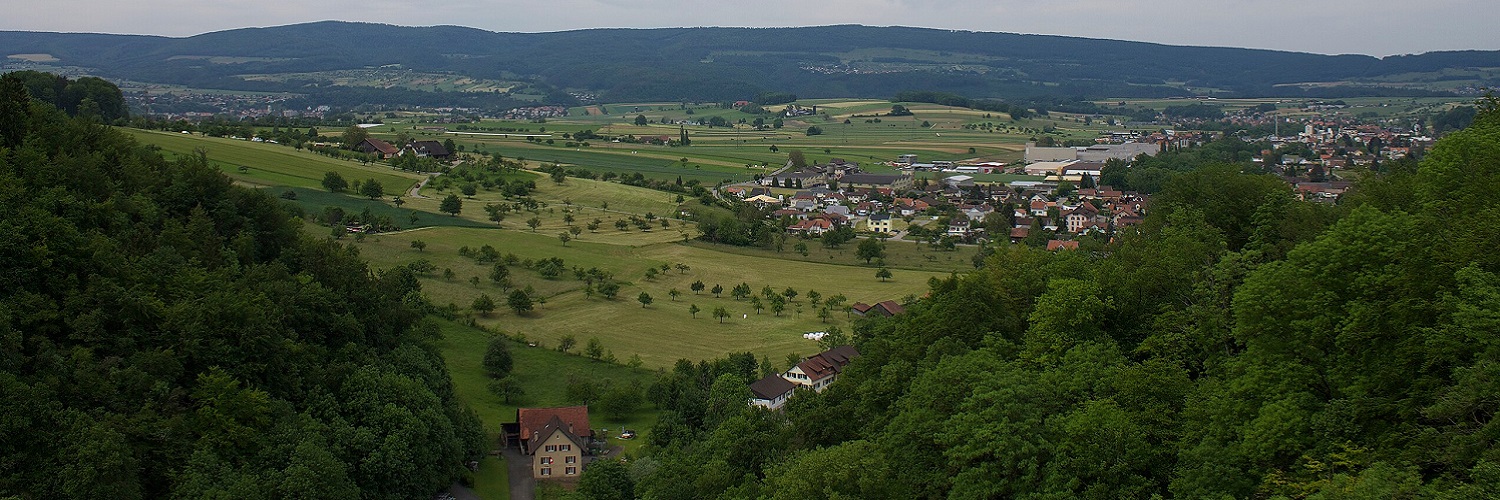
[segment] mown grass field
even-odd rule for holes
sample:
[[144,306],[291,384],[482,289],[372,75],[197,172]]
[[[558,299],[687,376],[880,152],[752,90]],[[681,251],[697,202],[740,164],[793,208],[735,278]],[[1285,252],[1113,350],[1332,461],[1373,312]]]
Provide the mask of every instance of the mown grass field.
[[[867,268],[871,274],[879,267],[872,263],[868,264],[857,256],[856,248],[859,241],[847,243],[836,249],[822,248],[820,240],[803,240],[793,237],[787,240],[781,251],[757,247],[740,247],[696,241],[688,242],[689,245],[711,251],[762,258],[791,260],[801,262],[850,266]],[[932,249],[928,245],[892,239],[886,242],[884,262],[889,269],[939,273],[948,272],[964,272],[973,269],[971,258],[975,251],[972,247],[960,247],[955,252]],[[796,250],[797,242],[806,243],[808,253],[805,257]],[[898,229],[905,229],[908,225],[904,220],[896,219],[892,224]]]
[[[385,193],[392,196],[402,194],[421,179],[419,175],[400,171],[381,164],[362,165],[357,162],[330,158],[280,145],[228,139],[161,132],[122,128],[142,143],[155,145],[171,155],[188,155],[200,148],[206,151],[209,161],[232,179],[252,185],[320,188],[326,172],[337,172],[348,181],[374,179],[381,183]],[[239,171],[241,166],[248,167],[244,172]]]
[[[434,226],[481,227],[493,227],[494,223],[488,223],[430,211],[415,210],[410,204],[397,208],[389,199],[370,200],[341,193],[333,193],[318,189],[294,187],[265,188],[270,195],[280,197],[288,190],[297,194],[295,199],[282,198],[283,202],[300,207],[303,211],[306,219],[313,219],[324,212],[327,207],[336,207],[341,209],[347,214],[360,214],[368,209],[373,215],[390,217],[398,227],[411,228]],[[411,217],[416,214],[415,220]]]
[[[530,194],[532,198],[546,202],[557,211],[568,207],[577,210],[576,216],[585,221],[620,213],[670,215],[675,211],[677,194],[640,188],[617,183],[569,177],[561,183],[556,183],[547,176],[532,172],[521,172],[515,175],[527,177],[536,183],[537,189]],[[498,203],[506,200],[498,191],[485,189],[481,186],[473,197],[466,197],[466,203],[471,202],[477,212],[481,213],[485,203]],[[422,190],[424,197],[441,198],[449,194],[461,194],[458,182],[445,189],[437,189],[436,183],[431,183]]]
[[[892,281],[877,281],[874,267],[829,264],[813,259],[732,253],[695,244],[656,243],[631,246],[588,241],[574,242],[565,247],[553,236],[517,231],[439,227],[370,238],[354,245],[378,268],[424,259],[435,264],[439,271],[423,279],[424,292],[437,304],[454,304],[465,310],[483,292],[500,302],[500,310],[479,322],[553,346],[565,335],[573,335],[581,344],[596,336],[620,361],[639,354],[647,367],[667,367],[679,359],[705,360],[733,352],[752,352],[778,361],[790,354],[809,355],[819,350],[814,342],[802,338],[802,334],[835,325],[847,328],[847,316],[836,310],[828,323],[823,323],[804,296],[815,289],[825,297],[843,293],[850,303],[892,300],[925,293],[928,278],[949,273],[896,269]],[[513,287],[532,286],[547,302],[523,317],[503,308],[506,291],[488,280],[490,267],[458,255],[459,246],[475,248],[487,244],[523,259],[562,258],[568,267],[598,268],[612,272],[623,286],[615,300],[585,296],[584,283],[568,275],[551,281],[519,266],[510,267]],[[779,293],[790,286],[801,294],[779,318],[768,309],[757,315],[747,301],[732,300],[727,291],[739,283],[748,283],[757,294],[767,284]],[[721,323],[710,312],[722,305],[734,316]],[[647,267],[670,267],[653,281],[644,278]],[[948,252],[941,258],[967,262],[965,252]],[[636,299],[642,291],[652,296],[654,302],[645,308]],[[409,243],[414,238],[428,243],[425,251],[412,250]],[[707,289],[695,296],[689,285],[702,279]],[[441,277],[443,268],[453,269],[457,278],[449,282]],[[709,291],[715,284],[724,286],[722,297],[716,298]],[[693,304],[702,310],[695,319],[687,309]],[[674,268],[678,262],[691,267],[685,274]],[[668,292],[674,288],[682,294],[674,302]],[[469,281],[478,276],[478,287]],[[843,250],[853,255],[852,246]]]

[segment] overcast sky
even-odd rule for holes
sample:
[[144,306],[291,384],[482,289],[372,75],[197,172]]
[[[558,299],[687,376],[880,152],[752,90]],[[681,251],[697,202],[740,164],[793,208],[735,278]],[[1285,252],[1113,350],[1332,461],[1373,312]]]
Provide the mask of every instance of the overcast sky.
[[771,0],[749,1],[697,0],[548,0],[542,1],[484,0],[263,0],[248,2],[199,0],[0,0],[0,30],[95,32],[184,36],[239,27],[283,25],[323,20],[363,21],[413,26],[458,25],[494,31],[536,32],[608,27],[752,26],[756,27],[855,24],[1051,34],[1178,44],[1263,48],[1332,54],[1355,53],[1381,56],[1441,50],[1500,49],[1500,33],[1493,28],[1500,17],[1500,0],[989,0]]

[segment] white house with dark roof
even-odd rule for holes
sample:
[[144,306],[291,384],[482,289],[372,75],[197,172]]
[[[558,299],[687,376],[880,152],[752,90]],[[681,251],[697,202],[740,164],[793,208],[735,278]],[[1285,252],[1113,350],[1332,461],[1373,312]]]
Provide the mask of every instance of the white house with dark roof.
[[784,378],[779,374],[771,374],[751,384],[750,388],[752,395],[749,403],[754,406],[759,406],[774,410],[781,408],[794,392],[798,385],[791,382]]
[[835,347],[804,359],[784,373],[769,375],[750,384],[751,394],[748,404],[772,409],[779,409],[793,396],[798,388],[805,388],[820,392],[835,380],[854,359],[861,355],[853,346],[844,345]]

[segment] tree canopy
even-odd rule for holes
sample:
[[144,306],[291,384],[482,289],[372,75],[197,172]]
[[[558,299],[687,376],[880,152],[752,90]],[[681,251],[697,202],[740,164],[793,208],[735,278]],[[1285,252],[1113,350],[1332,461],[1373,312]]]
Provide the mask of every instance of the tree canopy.
[[703,496],[911,498],[1468,498],[1489,496],[1500,487],[1500,447],[1496,441],[1500,362],[1500,237],[1494,230],[1493,194],[1500,185],[1500,108],[1486,98],[1469,127],[1440,140],[1415,169],[1366,176],[1337,207],[1297,201],[1285,184],[1232,168],[1203,168],[1165,183],[1145,223],[1123,231],[1101,252],[1047,252],[1023,246],[997,246],[978,271],[930,281],[929,294],[894,317],[856,320],[850,338],[861,354],[822,393],[800,392],[779,413],[726,404],[760,374],[754,357],[679,364],[648,391],[664,413],[650,434],[652,468],[635,483],[637,494],[648,498],[686,490]]
[[[259,191],[235,186],[200,154],[169,161],[115,131],[43,106],[30,106],[15,126],[23,140],[0,149],[0,201],[6,213],[0,251],[5,256],[0,301],[0,433],[6,444],[0,448],[0,495],[29,498],[304,497],[412,498],[430,496],[464,474],[463,462],[481,457],[486,446],[478,417],[456,400],[444,364],[428,340],[436,327],[419,318],[426,307],[415,273],[403,266],[375,273],[351,249],[323,238],[304,235],[279,201]],[[0,109],[15,109],[14,93],[0,93]]]

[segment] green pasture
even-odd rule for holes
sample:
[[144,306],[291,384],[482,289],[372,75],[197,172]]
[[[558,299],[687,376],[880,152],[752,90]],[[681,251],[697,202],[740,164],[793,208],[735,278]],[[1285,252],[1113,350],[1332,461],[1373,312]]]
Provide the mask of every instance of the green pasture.
[[[486,347],[495,334],[458,323],[440,320],[443,338],[436,343],[443,355],[458,396],[476,410],[489,437],[498,439],[501,423],[515,422],[515,410],[520,407],[547,407],[580,404],[565,399],[567,378],[571,375],[601,383],[608,381],[612,384],[638,384],[643,393],[655,378],[651,370],[626,366],[623,359],[617,364],[593,360],[578,354],[587,343],[588,337],[578,337],[578,346],[570,355],[551,349],[510,342],[514,363],[512,374],[523,386],[526,394],[512,404],[506,404],[487,389],[491,378],[483,371],[482,362]],[[655,413],[644,403],[639,411],[620,420],[609,418],[598,412],[591,414],[590,425],[596,428],[617,428],[623,424],[643,431],[655,421]]]
[[[439,227],[382,236],[354,244],[378,268],[424,259],[435,264],[439,271],[422,280],[425,293],[438,305],[452,303],[464,309],[482,292],[502,302],[501,310],[479,321],[551,345],[570,333],[581,340],[596,336],[621,360],[638,353],[648,367],[668,367],[678,359],[708,359],[732,352],[748,351],[782,360],[789,353],[806,355],[817,351],[816,343],[803,339],[800,334],[827,328],[802,296],[778,318],[767,309],[757,316],[747,301],[732,301],[727,290],[744,281],[757,291],[768,284],[779,292],[790,286],[804,295],[810,288],[828,296],[844,294],[850,303],[889,300],[926,293],[928,277],[945,277],[949,273],[896,269],[892,281],[877,281],[874,267],[824,263],[825,250],[812,250],[807,258],[787,255],[736,253],[736,248],[710,248],[703,245],[644,241],[636,246],[589,241],[589,234],[565,247],[552,234],[515,231]],[[612,272],[623,287],[614,301],[583,294],[584,283],[568,276],[549,281],[520,266],[510,267],[513,287],[531,286],[548,301],[523,318],[502,307],[507,292],[488,280],[489,267],[457,255],[459,246],[479,247],[486,244],[523,259],[562,258],[568,267],[598,268]],[[956,269],[968,260],[967,251],[936,257]],[[734,316],[720,325],[710,311],[722,305]],[[666,264],[670,268],[652,281],[645,278],[645,269]],[[834,259],[852,262],[853,246],[846,246]],[[690,283],[702,279],[707,289],[697,296],[691,292]],[[643,290],[655,300],[645,308],[635,299]],[[836,312],[830,323],[848,327],[844,312]],[[419,238],[427,244],[425,251],[412,250],[408,242]],[[443,268],[454,269],[457,278],[449,282],[441,276]],[[717,283],[727,291],[718,299],[708,292]],[[702,311],[694,319],[687,311],[695,303]],[[674,268],[678,262],[691,267],[685,274]],[[668,292],[674,288],[682,294],[673,302]],[[470,282],[471,276],[481,279],[477,287]]]
[[[856,250],[858,241],[848,243],[837,249],[822,248],[820,240],[805,240],[798,237],[788,237],[781,251],[757,247],[743,247],[716,244],[694,240],[689,245],[711,251],[759,258],[788,260],[802,262],[867,268],[872,276],[878,266],[874,264],[866,264],[864,259],[858,258]],[[887,267],[894,271],[907,270],[929,273],[967,272],[973,269],[971,258],[976,250],[972,247],[960,247],[955,251],[948,251],[931,248],[927,245],[891,239],[887,241],[884,260]],[[808,255],[803,256],[795,249],[798,242],[807,244]],[[909,225],[902,219],[896,219],[893,223],[897,229],[903,229]],[[859,228],[866,227],[861,223]]]
[[[421,179],[419,175],[396,170],[381,164],[363,165],[357,162],[330,158],[280,145],[230,139],[122,128],[142,143],[155,145],[171,155],[188,155],[201,148],[206,151],[209,161],[231,178],[249,184],[267,186],[289,186],[319,189],[326,172],[337,172],[348,181],[372,179],[379,181],[387,195],[400,195]],[[239,167],[247,167],[243,172]]]
[[[579,227],[581,231],[569,245],[607,244],[624,246],[641,245],[684,240],[683,233],[687,233],[689,238],[698,236],[692,224],[673,219],[668,221],[669,227],[661,226],[660,218],[651,221],[648,229],[643,231],[630,224],[626,230],[618,230],[614,224],[618,220],[629,221],[632,216],[644,217],[645,212],[635,213],[620,211],[612,201],[608,210],[603,209],[601,200],[575,200],[573,207],[552,200],[547,207],[534,211],[511,212],[499,223],[489,220],[483,206],[488,203],[503,203],[496,198],[491,200],[462,198],[463,210],[457,217],[444,214],[438,216],[457,220],[447,223],[435,222],[421,225],[469,226],[475,225],[501,229],[499,233],[523,233],[531,237],[545,238],[560,244],[557,235],[570,229],[565,217],[570,211],[576,219],[571,225]],[[447,196],[435,194],[424,198],[407,198],[403,209],[429,213],[439,213],[440,198]],[[602,221],[597,231],[586,231],[586,225],[595,219]],[[527,225],[527,220],[537,218],[540,225],[534,229]],[[665,217],[673,214],[670,210],[652,213]],[[481,192],[477,197],[493,196]],[[405,220],[396,220],[404,225]]]
[[472,488],[481,500],[501,500],[510,498],[508,470],[506,464],[502,458],[493,456],[487,456],[480,460],[480,469],[474,474],[475,482]]
[[[315,218],[324,211],[326,207],[337,207],[349,214],[359,214],[368,209],[375,216],[387,216],[399,226],[405,228],[438,226],[475,227],[494,227],[494,224],[464,218],[454,217],[434,211],[416,210],[410,204],[399,207],[394,206],[388,198],[373,200],[345,193],[333,193],[323,190],[294,187],[270,187],[265,189],[271,196],[282,197],[287,190],[297,194],[295,199],[282,198],[284,202],[300,207],[309,219]],[[412,223],[412,213],[417,215],[416,222]]]
[[[684,180],[695,179],[711,185],[727,179],[737,181],[748,180],[751,176],[743,165],[732,167],[692,162],[691,148],[669,148],[644,145],[628,145],[631,149],[626,149],[624,145],[614,145],[610,147],[566,148],[559,146],[534,145],[521,141],[498,141],[490,142],[476,141],[471,144],[482,144],[485,151],[509,158],[525,158],[529,166],[535,166],[540,163],[555,163],[586,168],[597,173],[612,172],[619,174],[641,173],[649,177],[671,180],[680,175]],[[689,166],[684,168],[678,160],[683,157],[690,157]]]

